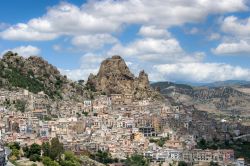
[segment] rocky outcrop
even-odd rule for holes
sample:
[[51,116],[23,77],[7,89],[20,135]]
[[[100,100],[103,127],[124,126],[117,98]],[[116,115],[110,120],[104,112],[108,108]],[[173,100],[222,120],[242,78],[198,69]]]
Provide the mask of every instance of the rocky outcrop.
[[148,98],[154,96],[158,92],[156,92],[151,88],[149,83],[148,76],[144,71],[141,71],[138,77],[135,77],[130,71],[128,67],[125,62],[120,56],[116,55],[103,61],[101,64],[99,71],[97,75],[92,75],[92,74],[89,76],[87,84],[91,86],[95,87],[96,91],[97,91],[108,94],[132,94],[134,98],[139,99]]
[[67,77],[60,74],[59,70],[54,66],[50,64],[42,58],[37,56],[33,56],[26,58],[19,56],[15,53],[11,52],[7,52],[0,60],[0,86],[6,88],[10,88],[17,87],[29,90],[30,92],[37,93],[42,91],[50,97],[55,99],[76,98],[81,97],[82,94],[76,94],[79,92],[84,92],[79,89],[79,85],[67,79]]

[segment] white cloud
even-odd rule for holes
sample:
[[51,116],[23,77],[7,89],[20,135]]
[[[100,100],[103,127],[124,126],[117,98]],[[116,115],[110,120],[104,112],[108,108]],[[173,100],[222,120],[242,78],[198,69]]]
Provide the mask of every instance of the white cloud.
[[92,54],[93,53],[89,53],[82,56],[80,62],[81,63],[79,68],[77,69],[60,69],[60,72],[65,75],[67,75],[67,77],[75,81],[80,80],[87,80],[90,73],[95,74],[97,74],[101,61],[103,61],[105,58],[105,56]]
[[63,2],[55,6],[48,9],[47,13],[40,17],[31,19],[26,23],[19,23],[8,28],[1,32],[0,35],[3,39],[10,40],[35,41],[52,40],[62,35],[71,35],[76,36],[80,35],[93,34],[110,33],[118,31],[125,25],[133,24],[154,25],[165,29],[166,28],[177,25],[181,25],[188,23],[198,22],[206,18],[207,15],[211,14],[233,12],[247,10],[246,0],[222,0],[218,1],[204,0],[191,0],[187,2],[186,0],[171,1],[153,0],[155,1],[135,0],[120,1],[110,0],[105,0],[101,1],[93,0],[86,3],[79,7],[69,3]]
[[39,55],[41,51],[40,50],[40,49],[36,47],[31,45],[26,45],[28,46],[22,46],[10,49],[5,50],[1,53],[3,54],[7,52],[7,51],[11,51],[15,53],[17,53],[22,56],[24,57],[28,57],[34,55]]
[[216,48],[212,49],[212,53],[219,55],[238,55],[249,54],[250,52],[250,17],[246,19],[240,19],[234,16],[227,16],[221,23],[221,30],[228,35],[224,37],[224,39]]
[[229,16],[225,18],[222,23],[221,28],[223,32],[237,36],[245,37],[248,36],[249,38],[250,34],[250,17],[246,19],[242,19],[242,20],[234,16]]
[[142,26],[139,31],[138,34],[139,34],[145,37],[154,38],[163,38],[170,37],[170,34],[166,29],[158,28],[155,26]]
[[219,63],[178,63],[176,64],[170,64],[156,65],[155,64],[154,69],[162,75],[161,79],[168,80],[170,80],[183,81],[183,80],[191,82],[211,82],[215,81],[234,80],[250,80],[250,69],[243,68],[238,66],[232,66],[227,64]]
[[47,13],[41,17],[32,19],[26,23],[20,23],[9,28],[0,33],[0,36],[4,39],[12,40],[33,41],[52,40],[56,38],[61,35],[75,35],[93,33],[111,32],[116,30],[117,26],[116,24],[109,21],[102,17],[98,18],[85,12],[85,11],[78,7],[69,3],[63,2],[58,5],[48,9]]
[[212,41],[215,40],[219,40],[221,37],[222,36],[218,33],[212,33],[208,36],[208,40]]
[[73,70],[65,69],[59,69],[62,74],[67,76],[70,79],[74,81],[83,80],[87,81],[88,77],[90,73],[97,73],[98,69],[84,69],[81,68],[77,69],[71,69]]
[[186,0],[171,1],[167,1],[157,0],[151,1],[135,0],[121,1],[108,0],[104,1],[100,1],[93,3],[87,5],[88,12],[94,15],[98,15],[99,17],[104,16],[115,22],[130,23],[139,23],[143,24],[156,25],[160,26],[167,27],[175,25],[181,25],[188,22],[197,22],[203,20],[208,14],[213,13],[213,14],[218,13],[233,12],[245,10],[247,9],[246,2],[245,0],[222,0],[218,1],[204,0],[191,0],[187,2]]
[[58,35],[54,33],[52,33],[40,32],[26,24],[20,23],[14,26],[10,27],[9,28],[2,32],[0,32],[0,36],[4,39],[10,40],[25,41],[37,41],[50,40],[54,39],[59,36]]
[[72,39],[72,44],[86,51],[91,50],[95,50],[103,48],[106,44],[113,44],[117,42],[118,42],[118,40],[112,36],[108,34],[98,34],[94,35],[87,35],[77,36]]
[[221,55],[222,54],[230,54],[234,55],[241,54],[250,54],[250,44],[247,42],[243,40],[239,41],[241,42],[224,43],[219,44],[217,47],[218,48],[212,49],[212,52],[215,54]]
[[176,39],[172,38],[163,39],[147,38],[142,38],[130,43],[126,45],[116,44],[108,53],[108,55],[118,54],[123,56],[136,58],[147,62],[161,63],[172,62],[170,63],[177,62],[189,62],[200,61],[203,57],[199,55],[194,56],[190,56],[184,52],[179,43]]

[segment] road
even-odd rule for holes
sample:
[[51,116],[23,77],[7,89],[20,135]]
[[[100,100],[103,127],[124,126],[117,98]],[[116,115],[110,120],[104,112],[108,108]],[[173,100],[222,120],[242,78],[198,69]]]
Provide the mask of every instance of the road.
[[[11,151],[9,148],[10,147],[5,147],[6,157],[6,161],[8,157],[10,155]],[[8,161],[6,166],[15,166],[10,162]]]

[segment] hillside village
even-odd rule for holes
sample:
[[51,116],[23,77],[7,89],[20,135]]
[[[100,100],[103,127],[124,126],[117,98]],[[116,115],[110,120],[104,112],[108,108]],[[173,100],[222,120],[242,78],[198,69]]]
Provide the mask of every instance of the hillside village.
[[[0,91],[0,139],[3,145],[12,142],[16,142],[22,147],[29,146],[35,143],[41,146],[43,142],[49,141],[53,138],[57,137],[65,149],[73,152],[77,155],[82,155],[87,153],[94,154],[99,151],[108,152],[113,159],[117,159],[115,163],[109,163],[109,165],[116,166],[124,165],[123,161],[129,156],[136,154],[140,154],[150,161],[150,165],[163,165],[176,164],[179,162],[196,165],[208,165],[212,163],[216,163],[220,165],[233,165],[242,166],[249,158],[244,160],[243,156],[229,146],[232,141],[237,141],[239,136],[243,136],[250,132],[250,126],[244,126],[238,121],[217,120],[210,113],[199,110],[191,105],[186,105],[180,102],[173,102],[167,98],[163,98],[159,92],[150,87],[147,75],[143,70],[137,79],[130,72],[123,59],[119,55],[108,59],[103,63],[97,76],[92,75],[84,86],[89,87],[84,89],[86,92],[84,96],[77,95],[77,99],[63,95],[63,99],[58,99],[52,98],[42,91],[35,93],[28,90],[22,87],[13,87],[9,89],[2,87]],[[0,166],[6,156],[1,155],[4,150],[2,146],[0,149]],[[95,87],[90,93],[89,86]],[[65,88],[68,82],[65,77]],[[113,86],[107,86],[112,82]],[[246,136],[243,140],[248,141]],[[71,96],[75,96],[73,92]]]

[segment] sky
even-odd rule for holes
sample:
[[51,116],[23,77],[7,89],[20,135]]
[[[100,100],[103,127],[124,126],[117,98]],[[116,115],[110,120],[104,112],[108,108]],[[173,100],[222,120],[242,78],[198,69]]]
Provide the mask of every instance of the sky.
[[6,52],[10,50],[26,58],[33,55],[40,56],[59,69],[61,73],[73,80],[87,79],[90,73],[97,74],[101,61],[113,55],[118,55],[122,56],[133,73],[137,75],[142,69],[148,73],[150,81],[163,81],[205,83],[217,81],[232,80],[250,80],[250,0],[221,0],[217,1],[209,0],[98,0],[69,0],[65,1],[55,0],[1,0],[0,5],[0,52],[1,56]]

